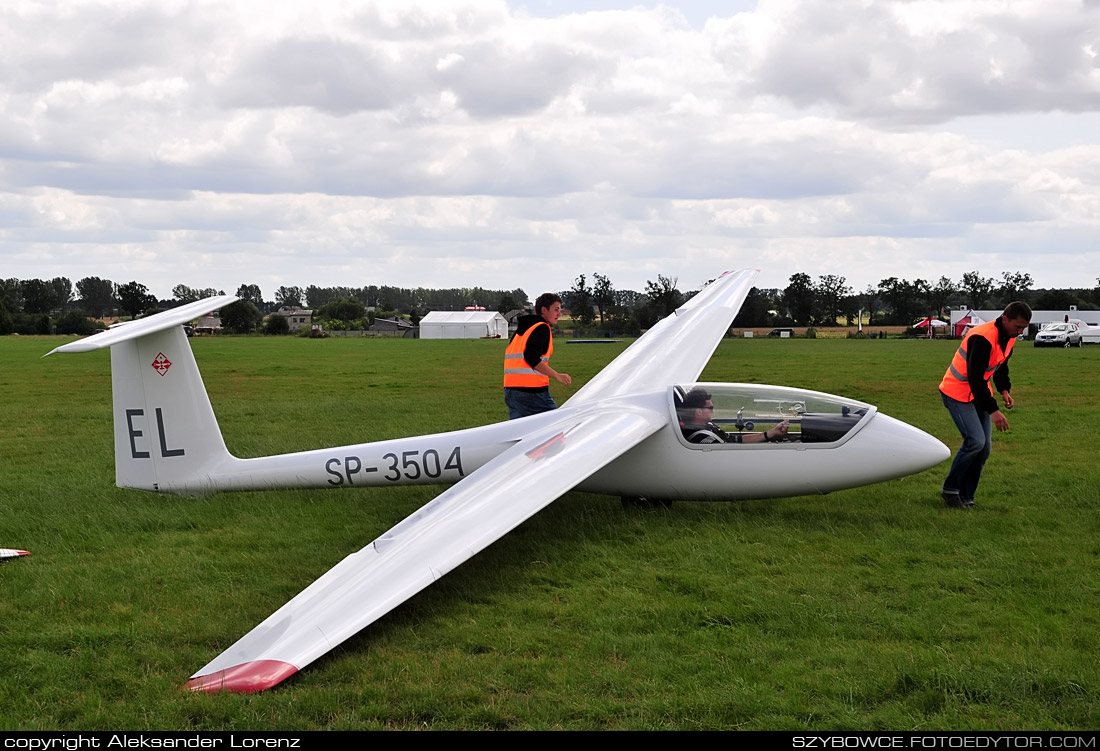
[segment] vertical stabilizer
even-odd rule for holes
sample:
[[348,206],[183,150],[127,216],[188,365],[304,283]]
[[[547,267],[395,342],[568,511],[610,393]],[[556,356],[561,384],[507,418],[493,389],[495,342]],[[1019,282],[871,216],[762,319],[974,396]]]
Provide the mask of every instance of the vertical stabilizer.
[[223,440],[192,351],[181,324],[236,300],[228,296],[202,300],[59,347],[53,352],[81,352],[110,346],[111,352],[116,484],[120,487],[175,493],[199,493],[211,487],[209,478],[233,460]]
[[228,454],[187,338],[180,326],[111,346],[116,478],[117,486],[147,490],[184,491],[202,489],[204,479]]

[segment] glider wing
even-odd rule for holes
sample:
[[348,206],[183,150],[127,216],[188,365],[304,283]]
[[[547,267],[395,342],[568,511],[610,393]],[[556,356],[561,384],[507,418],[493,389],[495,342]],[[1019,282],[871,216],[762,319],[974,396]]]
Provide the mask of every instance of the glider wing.
[[186,687],[196,691],[231,691],[247,693],[268,689],[309,664],[497,540],[596,471],[664,426],[667,417],[643,408],[621,405],[573,411],[520,441],[356,553],[350,555],[194,675]]
[[754,268],[723,274],[670,315],[660,321],[607,366],[563,405],[570,407],[597,402],[606,397],[667,388],[670,384],[691,382],[697,379],[740,309],[758,273]]

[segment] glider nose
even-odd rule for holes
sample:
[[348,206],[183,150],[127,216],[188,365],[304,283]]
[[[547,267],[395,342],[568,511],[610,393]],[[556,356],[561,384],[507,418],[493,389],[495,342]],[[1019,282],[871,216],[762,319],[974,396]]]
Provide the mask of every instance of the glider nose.
[[894,478],[917,473],[933,467],[950,457],[950,449],[936,438],[917,428],[880,412],[874,415],[856,437],[863,456]]

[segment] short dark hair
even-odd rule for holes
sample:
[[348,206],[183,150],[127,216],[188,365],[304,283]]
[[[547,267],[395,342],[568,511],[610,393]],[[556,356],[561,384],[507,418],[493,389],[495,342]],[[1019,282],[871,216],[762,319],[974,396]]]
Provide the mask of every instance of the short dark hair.
[[551,307],[555,303],[562,303],[560,296],[551,292],[542,293],[536,300],[535,305],[535,313],[541,316],[542,314],[542,309]]
[[695,387],[686,393],[683,398],[683,408],[687,410],[701,409],[705,407],[705,402],[712,398],[710,393],[701,387]]
[[1030,321],[1032,317],[1032,311],[1026,303],[1019,301],[1015,301],[1008,304],[1003,312],[1003,316],[1008,320],[1021,320]]

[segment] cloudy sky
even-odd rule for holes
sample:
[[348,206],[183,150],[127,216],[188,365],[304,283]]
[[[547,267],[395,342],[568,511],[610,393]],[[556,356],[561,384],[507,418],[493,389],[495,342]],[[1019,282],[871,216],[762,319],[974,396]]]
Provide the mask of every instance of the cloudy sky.
[[567,289],[578,274],[601,272],[618,288],[640,290],[660,273],[691,289],[724,269],[760,267],[760,286],[784,286],[792,273],[843,275],[858,290],[887,277],[958,280],[965,271],[1031,273],[1038,287],[1095,286],[1100,272],[1100,0],[736,0],[724,2],[501,0],[282,2],[275,0],[6,0],[0,7],[0,278],[100,277],[142,283],[162,298],[177,284],[234,292],[241,283],[258,284],[268,300],[279,285],[363,285]]

